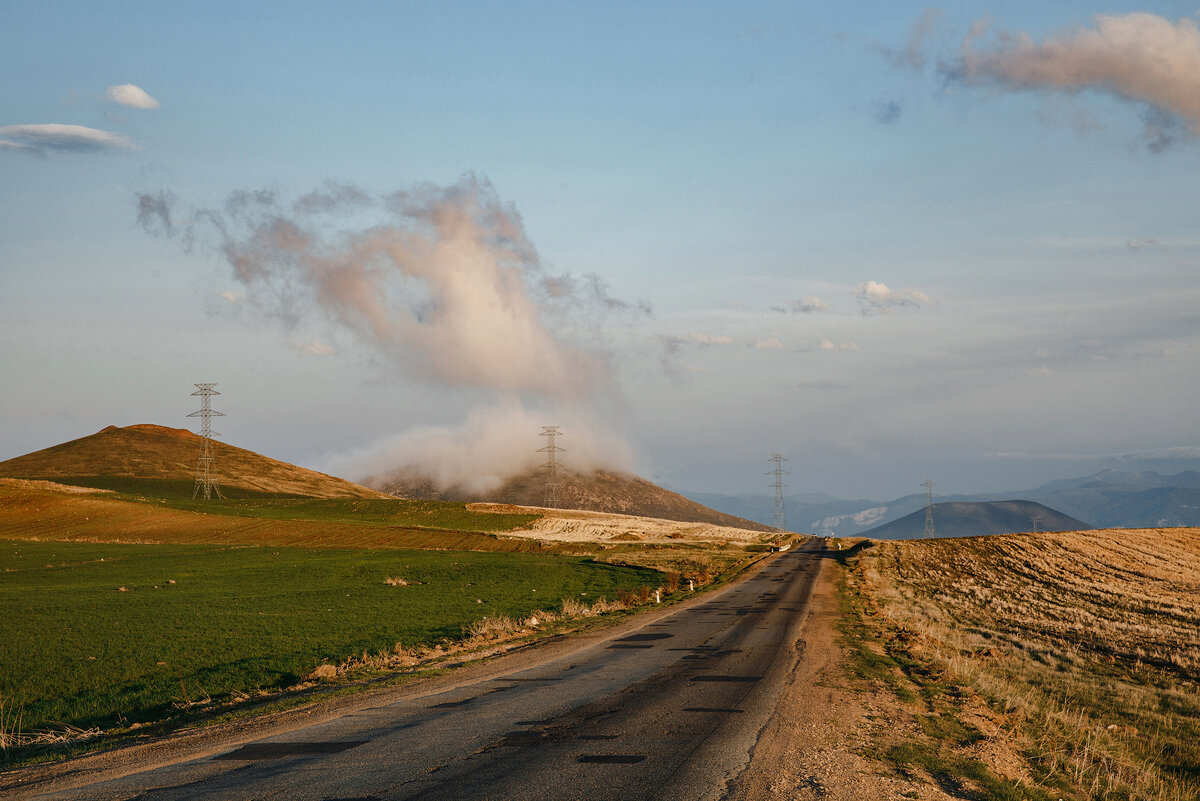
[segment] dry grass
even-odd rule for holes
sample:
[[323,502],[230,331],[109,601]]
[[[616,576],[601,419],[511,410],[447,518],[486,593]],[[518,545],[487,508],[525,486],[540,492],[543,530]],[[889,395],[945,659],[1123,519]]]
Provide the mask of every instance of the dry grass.
[[639,516],[578,510],[548,509],[497,504],[473,503],[466,507],[472,511],[492,511],[510,513],[516,511],[537,512],[543,516],[527,528],[513,531],[511,535],[546,541],[581,543],[630,542],[648,543],[682,542],[723,546],[741,546],[779,543],[789,538],[777,532],[765,532],[697,522],[684,522]]
[[992,722],[991,743],[1011,757],[997,771],[1030,783],[1031,791],[1056,794],[1045,797],[1200,799],[1200,529],[1165,529],[1010,535],[960,539],[880,543],[865,550],[850,574],[851,588],[862,603],[862,617],[900,663],[926,670],[948,685],[961,685],[986,702],[985,717]]

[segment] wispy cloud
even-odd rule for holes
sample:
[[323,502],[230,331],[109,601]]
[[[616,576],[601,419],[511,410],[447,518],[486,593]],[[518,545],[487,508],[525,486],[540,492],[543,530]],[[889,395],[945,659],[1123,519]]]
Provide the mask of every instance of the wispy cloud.
[[886,313],[895,308],[908,307],[919,307],[929,305],[932,301],[925,293],[911,289],[904,289],[894,290],[882,283],[874,281],[868,281],[851,292],[859,301],[861,310],[864,315],[875,313]]
[[160,105],[159,101],[150,95],[143,89],[133,84],[110,85],[106,92],[106,98],[111,102],[127,107],[146,110],[159,109]]
[[927,62],[926,49],[927,40],[935,31],[944,14],[939,9],[927,8],[913,25],[909,33],[908,39],[902,47],[894,48],[879,44],[877,48],[887,60],[895,66],[921,70]]
[[958,59],[941,64],[938,70],[949,80],[975,85],[991,85],[1010,91],[1097,91],[1149,106],[1143,119],[1148,146],[1157,151],[1169,146],[1187,127],[1192,135],[1200,135],[1200,28],[1194,20],[1185,18],[1174,22],[1150,13],[1133,13],[1124,15],[1097,15],[1092,28],[1081,27],[1038,43],[1028,33],[993,30],[987,21],[976,22],[962,41]]
[[752,347],[756,349],[765,350],[781,350],[785,347],[781,340],[776,337],[769,337],[757,341],[753,343]]
[[827,338],[821,337],[818,342],[818,349],[828,351],[855,351],[859,350],[859,346],[855,342],[835,343]]
[[41,156],[47,152],[63,152],[86,153],[139,149],[137,145],[125,136],[111,132],[77,125],[52,123],[48,124],[20,124],[0,127],[0,148]]
[[811,295],[804,295],[802,298],[793,300],[787,305],[772,306],[770,310],[781,313],[788,313],[809,314],[828,310],[830,305],[821,299]]
[[725,335],[716,335],[704,333],[690,333],[683,339],[687,342],[704,345],[729,345],[734,343],[733,338]]
[[900,100],[892,99],[876,99],[873,104],[873,114],[875,121],[883,125],[889,125],[894,123],[899,120],[903,112],[903,106]]

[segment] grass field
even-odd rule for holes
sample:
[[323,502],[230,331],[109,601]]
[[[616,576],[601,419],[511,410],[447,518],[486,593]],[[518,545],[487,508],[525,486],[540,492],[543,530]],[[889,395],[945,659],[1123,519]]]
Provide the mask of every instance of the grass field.
[[109,493],[73,494],[10,483],[0,485],[0,538],[145,543],[172,543],[369,548],[414,548],[503,551],[541,551],[549,549],[541,542],[496,536],[537,518],[528,514],[492,514],[468,511],[463,504],[385,499],[322,499],[268,498],[216,501],[201,505],[188,499],[137,499]]
[[[459,638],[467,625],[486,616],[526,616],[537,608],[558,609],[562,598],[595,599],[661,581],[661,573],[567,557],[509,553],[334,549],[170,544],[150,545],[14,541],[0,541],[0,700],[23,707],[22,729],[32,731],[61,723],[85,729],[160,719],[184,701],[290,687],[324,663],[336,664],[352,655]],[[404,578],[408,586],[389,586],[387,578]]]
[[857,672],[885,683],[910,706],[923,734],[901,744],[880,736],[877,752],[901,769],[941,782],[950,778],[978,799],[1006,798],[1200,799],[1200,529],[1166,529],[1014,535],[874,544],[847,558],[845,602]]

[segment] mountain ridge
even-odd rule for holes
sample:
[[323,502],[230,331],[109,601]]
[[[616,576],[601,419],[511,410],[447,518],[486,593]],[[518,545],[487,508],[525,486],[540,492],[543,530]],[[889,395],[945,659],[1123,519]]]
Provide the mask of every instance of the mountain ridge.
[[[771,526],[711,508],[635,475],[607,470],[580,472],[558,468],[558,507],[650,517],[687,522],[697,522],[758,531],[773,531]],[[490,490],[478,490],[459,485],[441,489],[428,477],[416,472],[401,470],[363,480],[367,485],[400,497],[419,499],[495,503],[537,507],[545,504],[546,477],[542,468],[535,468],[508,479]]]

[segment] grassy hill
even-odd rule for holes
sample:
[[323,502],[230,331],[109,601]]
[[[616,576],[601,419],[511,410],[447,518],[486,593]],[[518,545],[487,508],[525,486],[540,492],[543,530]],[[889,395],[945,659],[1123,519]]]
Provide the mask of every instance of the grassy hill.
[[[1081,521],[1037,503],[1016,500],[996,502],[947,502],[936,504],[932,507],[936,537],[962,537],[1035,531],[1076,531],[1092,528]],[[923,537],[926,513],[924,509],[869,530],[862,535],[875,539],[914,539]]]
[[956,798],[1114,798],[1200,799],[1200,528],[1166,528],[1018,534],[948,540],[862,543],[840,554],[846,566],[847,635],[858,673],[888,685],[912,712],[908,736],[880,731],[871,747],[898,769],[956,789]]
[[[0,477],[39,479],[157,497],[191,498],[201,439],[190,431],[149,424],[122,427],[110,426],[97,433],[1,462]],[[388,496],[351,482],[276,460],[214,440],[214,474],[225,497],[233,498],[292,496],[327,498],[383,498]]]
[[[696,522],[759,531],[771,531],[768,526],[711,509],[634,475],[603,470],[582,473],[559,469],[559,507],[564,508],[649,517],[686,522]],[[498,488],[489,492],[473,492],[462,487],[437,489],[427,477],[401,471],[388,476],[367,480],[368,484],[404,498],[431,498],[470,502],[488,502],[526,506],[541,506],[545,499],[545,476],[540,468],[512,477]]]

